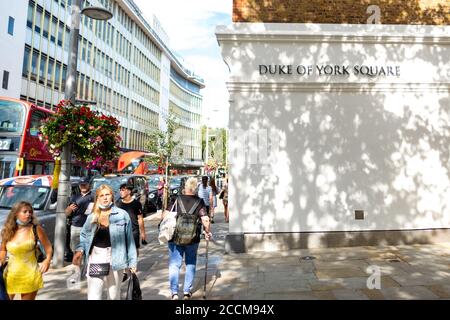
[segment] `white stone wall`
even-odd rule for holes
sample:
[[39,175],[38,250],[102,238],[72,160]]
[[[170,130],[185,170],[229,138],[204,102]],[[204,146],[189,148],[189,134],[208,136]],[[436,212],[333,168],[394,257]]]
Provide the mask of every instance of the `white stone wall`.
[[[399,230],[441,228],[450,228],[450,175],[448,171],[450,156],[450,27],[423,26],[263,24],[235,24],[229,27],[219,27],[216,31],[224,59],[230,68],[231,75],[228,85],[231,100],[229,145],[230,181],[229,197],[230,233],[386,230]],[[399,75],[369,77],[358,75],[320,75],[317,70],[309,75],[290,74],[260,75],[259,65],[310,66],[325,66],[392,66],[399,69]],[[365,220],[355,220],[355,210],[365,210]]]

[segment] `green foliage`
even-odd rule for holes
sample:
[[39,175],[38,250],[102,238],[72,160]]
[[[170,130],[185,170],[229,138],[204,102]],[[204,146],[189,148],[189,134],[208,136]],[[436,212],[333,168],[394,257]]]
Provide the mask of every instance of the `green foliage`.
[[174,158],[180,154],[176,153],[178,147],[180,143],[180,139],[175,132],[180,128],[180,126],[173,115],[171,115],[166,119],[167,131],[163,131],[159,129],[153,129],[148,133],[149,137],[146,143],[146,147],[149,152],[156,155],[146,157],[146,161],[152,164],[157,165],[163,163],[167,159],[168,163],[173,162]]

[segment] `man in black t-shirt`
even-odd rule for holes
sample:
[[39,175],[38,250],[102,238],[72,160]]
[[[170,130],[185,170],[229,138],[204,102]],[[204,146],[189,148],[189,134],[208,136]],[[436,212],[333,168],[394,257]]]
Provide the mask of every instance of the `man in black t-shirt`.
[[74,252],[80,241],[80,233],[83,226],[88,216],[91,212],[93,207],[94,197],[90,189],[89,179],[85,178],[81,178],[79,184],[80,194],[72,196],[70,200],[69,205],[65,210],[65,214],[71,221],[71,229],[70,227],[71,235],[70,234],[71,241],[70,245],[73,252]]
[[144,226],[142,206],[140,202],[132,197],[133,186],[126,184],[122,184],[120,187],[120,194],[121,198],[116,202],[116,206],[127,211],[131,219],[133,235],[136,247],[136,249],[139,249],[141,240],[144,242],[146,241],[145,226]]

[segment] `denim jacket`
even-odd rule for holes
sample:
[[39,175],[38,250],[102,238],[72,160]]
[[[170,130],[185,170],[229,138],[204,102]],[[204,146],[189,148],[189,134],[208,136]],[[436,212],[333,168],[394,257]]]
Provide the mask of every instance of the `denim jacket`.
[[[109,229],[111,242],[112,270],[119,270],[127,268],[136,268],[137,264],[137,253],[132,232],[132,228],[131,221],[127,212],[126,211],[115,206],[114,205],[111,209]],[[83,250],[86,264],[87,266],[88,260],[89,252],[92,245],[97,225],[91,223],[93,215],[89,214],[80,234],[80,242],[75,251],[79,251]]]

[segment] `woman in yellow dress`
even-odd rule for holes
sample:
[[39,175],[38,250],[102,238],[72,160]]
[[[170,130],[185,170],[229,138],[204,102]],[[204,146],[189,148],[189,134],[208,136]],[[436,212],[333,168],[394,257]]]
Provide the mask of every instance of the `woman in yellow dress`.
[[[52,255],[52,246],[43,228],[37,224],[37,220],[34,216],[32,205],[30,203],[22,201],[15,204],[12,208],[7,218],[1,233],[0,262],[1,266],[5,263],[8,252],[8,263],[4,275],[4,279],[9,297],[12,300],[16,294],[21,294],[21,300],[34,300],[39,289],[43,288],[43,279],[42,274],[46,272],[49,268]],[[44,247],[46,255],[46,259],[39,265],[37,261],[35,238],[33,231],[33,225],[36,225],[37,234],[40,241]]]

